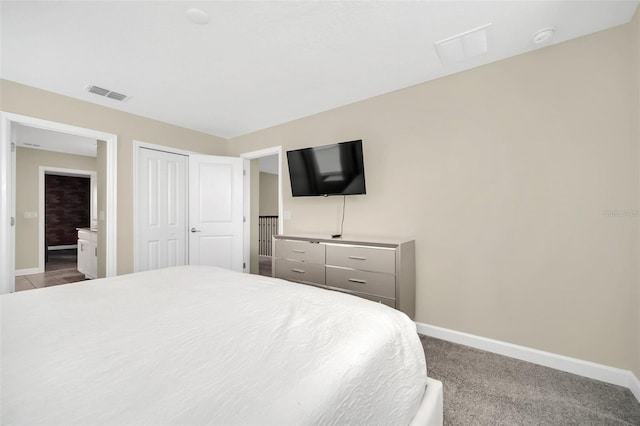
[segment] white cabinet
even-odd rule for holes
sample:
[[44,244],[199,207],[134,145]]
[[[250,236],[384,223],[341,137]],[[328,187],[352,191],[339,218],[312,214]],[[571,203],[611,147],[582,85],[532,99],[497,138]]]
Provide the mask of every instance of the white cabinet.
[[89,228],[78,228],[77,259],[77,270],[85,275],[86,278],[91,279],[97,278],[97,231]]
[[404,241],[389,241],[358,239],[336,239],[301,236],[275,235],[273,239],[273,277],[343,292],[388,305],[405,313],[413,319],[415,313],[415,244],[414,240]]

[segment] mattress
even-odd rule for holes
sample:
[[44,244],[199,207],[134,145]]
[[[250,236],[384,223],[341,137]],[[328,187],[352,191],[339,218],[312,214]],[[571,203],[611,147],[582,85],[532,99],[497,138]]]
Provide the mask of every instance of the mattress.
[[238,273],[213,267],[184,266],[4,295],[0,297],[1,333],[1,424],[119,425],[124,424],[409,424],[421,403],[427,381],[424,354],[413,322],[401,312],[353,296],[270,278]]

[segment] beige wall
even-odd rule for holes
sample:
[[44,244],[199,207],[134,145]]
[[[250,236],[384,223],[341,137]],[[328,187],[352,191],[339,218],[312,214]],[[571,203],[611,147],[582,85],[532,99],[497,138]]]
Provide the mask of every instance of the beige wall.
[[33,218],[25,218],[25,212],[39,212],[39,170],[40,166],[90,171],[96,171],[96,158],[27,148],[17,147],[16,152],[16,228],[15,233],[16,249],[15,266],[16,270],[38,268],[39,264],[39,217]]
[[5,80],[0,80],[0,110],[115,134],[118,136],[117,175],[117,268],[118,274],[133,272],[133,141],[136,140],[214,155],[225,154],[226,146],[224,139],[161,122],[112,109]]
[[[417,287],[416,321],[627,369],[637,368],[637,299],[631,300],[638,283],[638,218],[606,215],[638,208],[638,140],[631,131],[637,94],[628,89],[633,85],[632,27],[627,25],[260,131],[229,141],[230,155],[280,145],[286,150],[363,138],[368,195],[347,197],[344,235],[391,236],[416,239]],[[284,209],[291,211],[291,220],[285,222],[285,233],[308,232],[330,235],[338,229],[342,198],[291,198],[288,176],[284,176]]]
[[260,216],[278,216],[278,175],[273,175],[275,174],[260,172]]

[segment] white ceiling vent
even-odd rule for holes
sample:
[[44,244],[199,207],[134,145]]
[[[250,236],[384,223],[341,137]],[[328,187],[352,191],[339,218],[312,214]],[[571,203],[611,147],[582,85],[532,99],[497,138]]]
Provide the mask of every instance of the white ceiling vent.
[[132,97],[117,92],[106,89],[93,85],[88,85],[86,88],[87,91],[101,96],[105,96],[108,98],[123,102],[130,99]]
[[125,101],[123,100],[127,99],[127,96],[113,91],[110,91],[106,96],[106,97],[120,101]]
[[484,54],[488,51],[488,29],[492,24],[485,25],[434,43],[438,55],[443,65],[447,65],[452,63],[459,62],[477,56]]

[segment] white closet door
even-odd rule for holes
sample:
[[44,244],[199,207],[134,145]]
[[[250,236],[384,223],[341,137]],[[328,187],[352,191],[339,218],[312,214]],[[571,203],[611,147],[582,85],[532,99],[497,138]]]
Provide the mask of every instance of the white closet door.
[[189,220],[190,224],[189,243],[189,263],[193,265],[208,265],[217,266],[243,272],[243,163],[241,158],[211,156],[189,155]]
[[188,189],[187,176],[188,161],[186,156],[143,148],[138,151],[138,166],[137,195],[138,199],[137,220],[137,262],[139,271],[156,269],[187,264],[187,193]]

